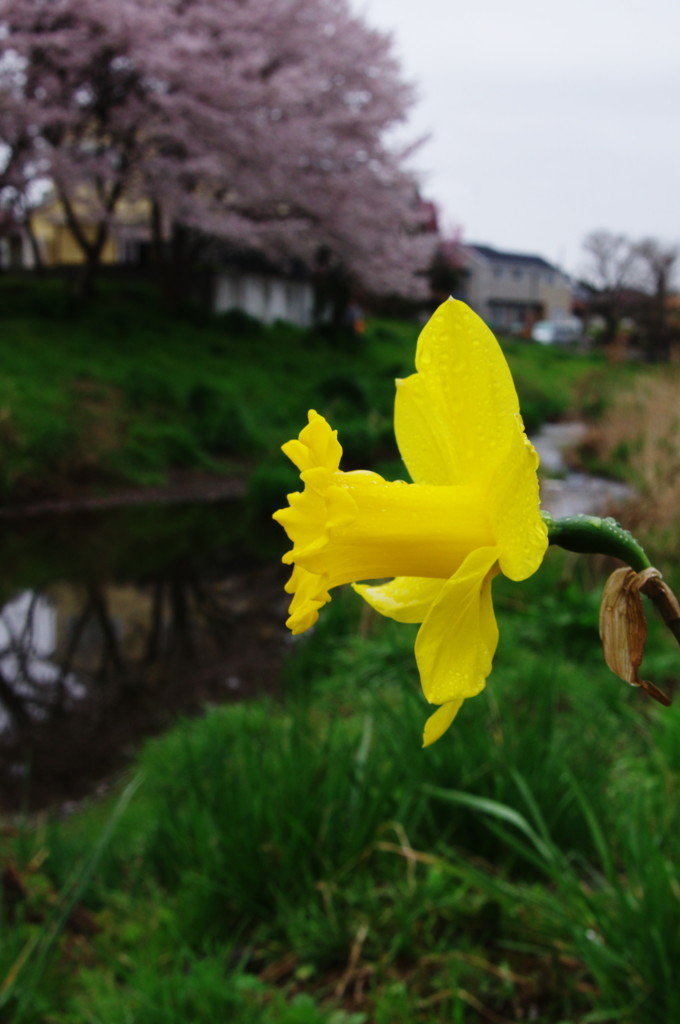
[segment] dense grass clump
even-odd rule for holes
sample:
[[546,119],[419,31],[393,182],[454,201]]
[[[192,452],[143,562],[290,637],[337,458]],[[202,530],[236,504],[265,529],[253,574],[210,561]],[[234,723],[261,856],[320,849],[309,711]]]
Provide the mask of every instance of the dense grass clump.
[[[671,1021],[680,1009],[673,967],[680,953],[675,845],[678,832],[680,721],[677,710],[657,711],[603,668],[596,634],[597,598],[567,560],[550,558],[541,574],[524,584],[496,588],[501,645],[486,693],[466,703],[450,733],[427,751],[420,750],[419,735],[427,709],[419,694],[412,654],[413,632],[360,609],[354,594],[337,595],[314,634],[297,641],[287,666],[289,696],[283,706],[261,701],[212,711],[147,744],[133,772],[137,787],[106,807],[94,806],[65,823],[39,825],[12,840],[12,865],[26,892],[5,920],[12,938],[0,952],[1,1006],[27,1020],[25,1007],[39,1005],[49,1021],[213,1021],[216,1017],[271,1022],[473,1021],[495,1014],[497,1019]],[[669,656],[662,643],[646,668],[660,680]]]

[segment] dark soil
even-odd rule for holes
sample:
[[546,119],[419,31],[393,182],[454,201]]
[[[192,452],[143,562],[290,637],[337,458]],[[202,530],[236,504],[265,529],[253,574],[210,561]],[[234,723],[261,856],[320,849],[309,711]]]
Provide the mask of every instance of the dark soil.
[[76,512],[146,505],[171,504],[236,500],[244,497],[246,490],[245,482],[241,477],[213,475],[190,470],[174,470],[169,473],[167,483],[156,486],[118,488],[102,493],[94,493],[94,488],[80,486],[74,491],[62,486],[61,493],[47,495],[38,491],[29,497],[25,494],[22,499],[0,506],[0,518],[16,519],[62,513],[69,514]]

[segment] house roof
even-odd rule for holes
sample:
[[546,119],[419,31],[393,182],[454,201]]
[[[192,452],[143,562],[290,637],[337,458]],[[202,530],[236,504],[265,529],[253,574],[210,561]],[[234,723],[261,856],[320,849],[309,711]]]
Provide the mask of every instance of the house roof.
[[492,263],[508,263],[521,264],[525,266],[532,266],[561,273],[557,267],[538,255],[514,252],[500,251],[487,245],[473,244],[467,244],[463,248]]

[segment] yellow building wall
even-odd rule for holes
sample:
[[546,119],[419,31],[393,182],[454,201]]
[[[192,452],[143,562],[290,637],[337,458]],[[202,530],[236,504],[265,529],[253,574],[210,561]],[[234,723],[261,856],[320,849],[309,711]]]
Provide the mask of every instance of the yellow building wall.
[[[64,214],[60,203],[54,201],[35,211],[32,216],[32,226],[34,234],[40,245],[46,266],[74,265],[84,264],[85,258],[73,235],[64,222]],[[133,227],[138,231],[148,229],[150,210],[148,200],[140,200],[129,203],[121,203],[116,216],[117,223],[128,228]],[[103,248],[101,262],[105,264],[114,264],[120,261],[114,223],[112,231]],[[93,224],[83,226],[84,235],[90,240],[94,241],[97,226]]]
[[[67,227],[63,225],[52,225],[52,233],[45,240],[45,262],[48,266],[65,265],[80,265],[85,261],[84,253]],[[101,257],[101,262],[106,264],[115,263],[117,259],[117,254],[115,242],[112,238],[108,238],[104,246]],[[84,233],[88,240],[94,241],[95,231],[85,228]]]

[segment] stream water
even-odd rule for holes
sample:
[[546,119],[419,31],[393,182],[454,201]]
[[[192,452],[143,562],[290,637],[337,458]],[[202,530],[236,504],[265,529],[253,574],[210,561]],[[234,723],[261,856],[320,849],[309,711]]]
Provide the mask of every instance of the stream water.
[[541,505],[556,518],[583,513],[595,515],[613,514],[633,497],[631,487],[619,482],[569,469],[568,454],[583,441],[587,433],[587,427],[581,422],[547,423],[532,440],[541,460]]
[[[0,531],[0,746],[0,812],[67,802],[81,797],[123,764],[143,737],[163,729],[177,714],[195,712],[204,706],[277,690],[281,657],[288,641],[284,627],[288,599],[282,590],[287,571],[278,563],[283,543],[277,527],[267,519],[253,521],[243,501],[207,495],[214,500],[49,513],[29,516],[2,516],[4,530]],[[547,476],[542,483],[542,505],[557,516],[577,512],[610,513],[630,495],[622,485],[568,471],[564,453],[581,439],[583,428],[577,424],[547,425],[534,440]]]
[[283,626],[288,600],[282,589],[287,573],[279,563],[282,540],[274,523],[253,520],[241,501],[229,501],[144,506],[4,518],[0,542],[2,572],[0,620],[0,813],[78,799],[123,764],[142,737],[160,731],[178,714],[195,712],[204,706],[277,690],[281,655],[287,642]]

